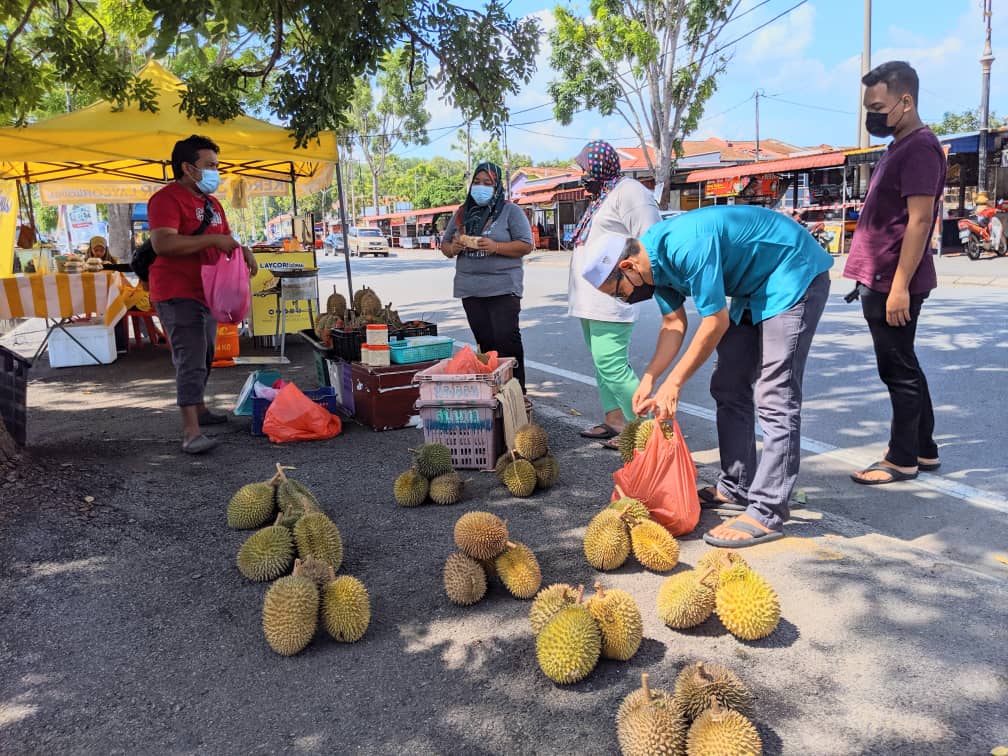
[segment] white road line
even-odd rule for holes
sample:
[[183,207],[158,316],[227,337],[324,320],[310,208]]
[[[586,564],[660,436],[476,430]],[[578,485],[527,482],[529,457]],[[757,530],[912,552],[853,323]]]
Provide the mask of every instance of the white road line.
[[[962,500],[979,507],[990,509],[1003,513],[1008,513],[1008,502],[989,492],[931,473],[920,473],[919,477],[909,483],[955,498]],[[860,456],[855,452],[802,436],[800,445],[804,451],[814,454],[821,455],[840,461],[854,469],[862,469],[875,461]],[[526,360],[526,367],[589,386],[597,387],[596,378],[543,363]],[[680,412],[713,422],[715,418],[714,410],[681,401],[679,405]],[[565,416],[562,412],[558,412],[557,416]]]

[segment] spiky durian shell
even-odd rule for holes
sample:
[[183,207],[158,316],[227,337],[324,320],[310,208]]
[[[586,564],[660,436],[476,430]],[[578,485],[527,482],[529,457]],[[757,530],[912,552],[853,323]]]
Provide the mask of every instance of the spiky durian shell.
[[448,556],[443,569],[443,585],[448,598],[454,603],[464,606],[472,605],[483,598],[487,589],[486,576],[483,568],[480,563],[465,554],[457,552]]
[[665,438],[671,440],[674,436],[674,431],[671,425],[664,423],[660,424],[655,420],[651,419],[642,422],[639,427],[635,436],[635,449],[643,451],[652,433],[658,425],[660,425]]
[[610,503],[609,508],[621,513],[625,508],[626,510],[624,517],[629,523],[636,523],[645,520],[651,519],[650,512],[645,504],[637,499],[627,496],[618,499]]
[[342,319],[347,309],[347,299],[341,294],[335,291],[327,297],[326,308],[327,313],[332,314]]
[[420,473],[429,480],[449,472],[453,470],[451,451],[448,447],[437,443],[424,444],[415,451],[415,466]]
[[289,571],[294,561],[294,543],[291,532],[284,526],[271,526],[262,529],[253,534],[243,543],[238,552],[236,561],[239,570],[244,577],[255,581],[266,581],[276,579]]
[[278,485],[276,492],[278,508],[282,511],[299,511],[304,513],[312,511],[319,511],[321,507],[317,499],[309,489],[298,481],[287,478]]
[[610,570],[618,568],[626,561],[631,549],[631,542],[626,524],[617,512],[608,508],[598,513],[590,522],[586,530],[583,543],[584,553],[590,565],[599,570]]
[[754,696],[736,674],[722,665],[710,663],[698,662],[685,666],[676,679],[674,694],[676,702],[686,718],[691,721],[695,719],[712,706],[715,701],[723,707],[735,710],[745,715],[749,715],[754,707]]
[[631,542],[634,555],[638,562],[647,569],[657,572],[666,572],[673,569],[678,564],[679,556],[679,545],[675,538],[660,524],[653,520],[643,520],[631,529]]
[[650,700],[643,689],[638,689],[624,700],[617,715],[617,737],[623,756],[684,756],[687,732],[687,725],[673,699],[665,692],[652,690]]
[[263,611],[263,630],[267,641],[272,649],[279,654],[287,656],[293,655],[304,649],[313,638],[317,627],[319,599],[318,589],[312,581],[305,577],[292,575],[280,578],[271,585],[264,598]]
[[719,618],[729,632],[739,638],[746,640],[756,640],[770,635],[776,628],[780,619],[780,606],[777,594],[765,579],[751,570],[744,571],[737,566],[721,573],[717,590],[715,608]]
[[351,643],[358,641],[365,633],[369,625],[371,617],[369,595],[363,583],[355,577],[343,575],[325,584],[321,593],[321,617],[327,631],[337,641]]
[[464,487],[464,482],[460,474],[453,471],[438,476],[430,481],[429,492],[430,499],[436,504],[443,505],[452,505],[461,501]]
[[496,573],[506,588],[515,598],[524,599],[531,599],[540,590],[542,579],[541,570],[535,554],[526,545],[519,543],[514,543],[506,548],[495,560]]
[[549,621],[563,608],[577,603],[578,591],[571,585],[564,583],[555,583],[541,590],[536,596],[530,608],[529,617],[533,634],[537,635]]
[[300,560],[298,574],[311,580],[321,589],[326,584],[330,581],[334,571],[327,561],[310,556]]
[[335,571],[339,571],[343,558],[343,547],[341,535],[337,527],[328,516],[320,512],[310,512],[299,519],[294,530],[295,540],[300,558],[314,557],[324,561],[331,565]]
[[227,522],[229,527],[236,529],[247,529],[258,528],[271,520],[275,511],[275,490],[273,485],[267,482],[258,482],[242,486],[232,497],[227,508]]
[[618,438],[619,451],[624,464],[631,462],[636,448],[636,438],[637,432],[641,424],[641,420],[632,420],[627,423]]
[[688,571],[668,577],[660,587],[657,599],[657,607],[658,615],[667,626],[676,629],[684,629],[694,627],[706,621],[714,611],[714,591],[700,581],[702,576],[695,571]]
[[514,448],[518,455],[528,460],[534,461],[548,454],[548,434],[542,427],[535,424],[529,423],[518,428],[515,433]]
[[535,491],[538,481],[536,470],[532,463],[524,459],[517,459],[505,467],[502,476],[504,484],[513,496],[521,498],[528,497]]
[[454,529],[454,541],[459,550],[476,560],[493,559],[503,551],[508,539],[508,531],[505,522],[495,515],[480,510],[464,513],[456,522]]
[[576,604],[560,610],[546,625],[536,638],[537,657],[542,671],[553,681],[564,684],[577,682],[587,676],[597,664],[601,651],[601,633],[597,623],[585,607]]
[[399,505],[405,507],[417,507],[425,502],[429,494],[430,483],[427,478],[412,468],[396,478],[393,488],[394,498]]
[[643,626],[640,610],[630,594],[618,589],[609,589],[595,595],[587,603],[588,610],[598,623],[602,636],[602,657],[627,662],[637,651],[642,641]]
[[748,563],[738,551],[715,548],[708,551],[696,562],[695,570],[702,575],[710,570],[714,570],[712,577],[708,582],[715,590],[719,582],[720,573],[726,569],[737,566],[749,568]]
[[551,488],[556,482],[559,476],[559,463],[553,455],[547,454],[532,463],[536,471],[537,483],[537,488],[544,490]]
[[701,714],[690,726],[687,737],[687,756],[762,756],[762,743],[758,733],[751,721],[739,712],[715,706]]
[[512,456],[512,452],[505,452],[496,461],[494,470],[501,482],[503,482],[504,471],[510,463],[516,459],[521,459],[521,457],[517,455]]

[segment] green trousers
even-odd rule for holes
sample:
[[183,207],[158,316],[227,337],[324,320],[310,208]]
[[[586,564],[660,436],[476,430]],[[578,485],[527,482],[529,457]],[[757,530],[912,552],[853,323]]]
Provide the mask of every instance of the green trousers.
[[584,338],[593,359],[600,398],[604,412],[620,409],[628,422],[634,418],[632,403],[633,395],[639,384],[639,378],[629,364],[629,346],[633,324],[581,319]]

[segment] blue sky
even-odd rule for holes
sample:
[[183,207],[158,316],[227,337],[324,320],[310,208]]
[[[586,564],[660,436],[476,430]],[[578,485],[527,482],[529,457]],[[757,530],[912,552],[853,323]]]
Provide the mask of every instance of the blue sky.
[[[863,3],[852,0],[814,0],[806,3],[735,45],[733,56],[693,138],[718,137],[742,140],[755,138],[753,93],[760,88],[768,97],[760,99],[760,137],[775,138],[800,146],[856,144],[860,65],[863,28]],[[981,82],[980,58],[984,39],[980,0],[873,0],[872,64],[892,59],[909,60],[921,77],[921,113],[925,120],[940,120],[943,111],[962,111],[979,105]],[[633,134],[619,117],[601,118],[597,113],[581,114],[566,128],[553,121],[546,85],[556,76],[549,66],[548,41],[544,36],[536,76],[521,94],[508,101],[512,112],[535,108],[512,116],[508,139],[510,149],[541,159],[574,156],[586,140],[604,138],[623,145],[634,145]],[[991,76],[991,110],[1008,116],[1005,100],[1008,78],[1008,6],[994,4],[992,45],[996,59]],[[433,97],[428,104],[431,115],[431,145],[398,150],[407,156],[460,155],[450,150],[456,131],[443,128],[461,123],[461,116]],[[724,41],[735,40],[797,4],[799,0],[746,0],[746,7],[759,6],[724,30]],[[513,0],[508,9],[515,15],[535,15],[543,25],[551,24],[554,4],[540,0]],[[579,1],[572,6],[584,13],[588,3]]]

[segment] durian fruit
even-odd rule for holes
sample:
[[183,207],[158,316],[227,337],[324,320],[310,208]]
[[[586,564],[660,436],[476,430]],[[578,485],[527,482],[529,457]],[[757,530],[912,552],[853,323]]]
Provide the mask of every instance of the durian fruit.
[[521,498],[530,496],[536,489],[538,482],[538,478],[536,470],[532,463],[525,459],[516,459],[505,467],[502,476],[503,484],[513,496]]
[[551,488],[556,482],[559,476],[559,463],[553,455],[548,454],[532,462],[536,473],[537,481],[537,488],[544,490]]
[[749,719],[739,712],[721,707],[715,702],[713,706],[698,717],[689,728],[686,741],[688,756],[762,756],[762,742],[756,729]]
[[309,557],[300,560],[300,574],[316,583],[320,590],[329,582],[336,577],[331,565],[324,560],[309,556]]
[[516,453],[527,460],[534,461],[548,454],[548,434],[542,427],[531,423],[519,427],[515,432],[514,449]]
[[317,499],[307,487],[295,480],[288,478],[281,465],[277,463],[276,505],[283,512],[298,511],[304,512],[315,511],[320,511],[321,507]]
[[430,484],[427,478],[414,469],[410,469],[398,476],[394,483],[393,490],[395,500],[400,506],[409,507],[415,507],[424,503],[428,497]]
[[236,529],[249,529],[261,527],[271,520],[276,507],[275,497],[276,486],[279,482],[279,477],[275,476],[269,481],[252,483],[242,486],[232,497],[227,508],[227,523],[229,527]]
[[619,512],[625,512],[624,517],[627,521],[636,523],[637,522],[650,519],[650,512],[645,504],[634,498],[623,495],[621,489],[617,488],[617,494],[621,497],[610,503],[609,508]]
[[583,586],[577,589],[567,583],[555,583],[539,591],[530,607],[529,618],[533,634],[537,636],[545,626],[560,610],[577,602],[579,591],[583,591]]
[[776,628],[780,619],[780,608],[778,596],[774,590],[764,578],[753,571],[741,569],[737,566],[721,573],[716,593],[716,601],[715,608],[719,618],[727,630],[737,637],[746,640],[757,640],[770,635]]
[[457,472],[453,471],[438,476],[429,482],[429,495],[434,504],[445,505],[452,505],[461,502],[464,485],[462,477]]
[[610,570],[618,568],[626,561],[631,549],[631,543],[626,524],[620,513],[608,508],[598,513],[587,526],[583,544],[584,553],[590,565],[599,570]]
[[376,316],[383,310],[381,300],[372,288],[364,287],[354,293],[353,299],[354,309],[363,316]]
[[337,527],[328,516],[320,512],[312,512],[300,518],[294,528],[294,535],[299,555],[303,559],[310,556],[325,561],[338,571],[343,559],[343,547],[341,535]]
[[704,583],[702,575],[693,570],[674,575],[666,579],[661,586],[657,598],[657,607],[658,615],[667,626],[674,629],[685,629],[694,627],[703,623],[710,617],[714,609],[715,599],[713,590]]
[[267,581],[276,579],[289,571],[294,561],[294,543],[291,532],[286,527],[275,525],[258,530],[246,540],[239,549],[236,560],[238,568],[242,575],[251,580],[258,581]]
[[720,574],[725,569],[736,566],[749,567],[748,563],[738,551],[715,548],[705,553],[697,562],[695,568],[701,574],[714,569],[713,579],[708,581],[716,590]]
[[660,423],[653,419],[649,419],[642,422],[639,427],[635,436],[635,449],[643,451],[650,437],[656,426],[660,425],[662,431],[665,438],[671,440],[674,436],[674,431],[672,426],[667,423]]
[[497,556],[494,563],[497,574],[506,588],[516,599],[531,599],[540,590],[542,579],[541,570],[535,554],[524,544],[508,541],[505,550]]
[[700,662],[696,662],[685,667],[678,676],[675,685],[674,696],[681,712],[690,721],[694,720],[715,703],[749,716],[754,704],[754,696],[735,673],[722,665]]
[[319,315],[315,320],[315,334],[319,341],[325,342],[338,317],[335,313],[326,312]]
[[481,600],[487,591],[486,575],[480,563],[463,553],[455,552],[448,557],[445,563],[443,571],[443,582],[446,594],[453,603],[465,606],[471,605]]
[[319,593],[314,581],[301,575],[299,562],[295,562],[294,575],[279,578],[272,584],[265,595],[263,607],[263,631],[269,645],[276,653],[287,656],[293,655],[304,649],[313,638],[317,627],[319,603]]
[[536,638],[537,657],[541,670],[554,682],[565,684],[577,682],[585,678],[595,667],[601,654],[602,637],[598,624],[585,607],[581,605],[579,596],[578,602],[562,609],[548,622]]
[[323,624],[329,634],[339,642],[352,643],[358,641],[365,633],[369,625],[371,613],[369,595],[363,583],[354,577],[344,575],[337,578],[331,570],[330,579],[321,590],[321,616]]
[[429,480],[453,470],[451,452],[449,448],[441,444],[424,444],[414,451],[416,469]]
[[343,317],[347,308],[347,300],[342,294],[338,293],[334,285],[333,293],[328,296],[326,303],[326,309],[327,313],[334,314],[339,317]]
[[495,562],[495,559],[489,559],[485,560],[476,560],[482,567],[488,581],[496,577],[497,573]]
[[521,459],[521,457],[513,452],[506,452],[497,459],[494,470],[500,480],[503,484],[504,479],[503,475],[505,470],[511,463],[517,459]]
[[673,698],[663,690],[650,690],[647,673],[641,673],[642,687],[628,695],[622,703],[617,713],[617,737],[623,756],[680,756],[685,753],[687,725]]
[[604,591],[600,581],[594,584],[596,593],[587,603],[588,610],[598,623],[602,636],[602,657],[627,662],[637,651],[642,641],[643,628],[640,610],[630,594],[618,589]]
[[634,452],[636,449],[636,436],[642,421],[638,419],[627,422],[618,438],[618,445],[620,454],[624,464],[629,463],[633,458]]
[[640,522],[631,528],[630,534],[633,553],[638,562],[647,569],[657,572],[666,572],[673,569],[678,564],[679,556],[679,544],[666,528],[654,520],[648,519]]
[[457,547],[465,554],[477,560],[493,559],[503,551],[508,541],[508,530],[505,522],[495,515],[481,510],[464,513],[457,521],[454,527],[454,540]]

